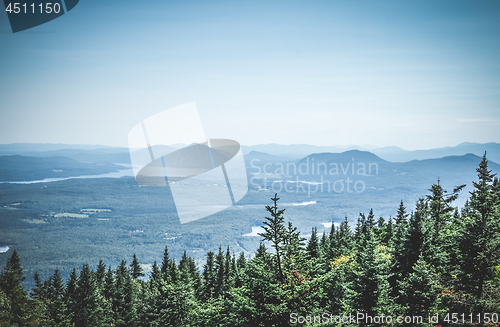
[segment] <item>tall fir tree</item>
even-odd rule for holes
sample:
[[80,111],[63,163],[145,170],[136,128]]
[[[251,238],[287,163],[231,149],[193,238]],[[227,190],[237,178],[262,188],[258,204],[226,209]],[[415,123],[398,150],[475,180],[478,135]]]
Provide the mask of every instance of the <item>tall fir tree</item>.
[[163,256],[162,262],[160,267],[161,271],[162,274],[165,281],[170,282],[171,280],[170,275],[169,277],[170,272],[171,260],[169,256],[169,254],[167,246],[165,246]]
[[114,319],[116,327],[133,327],[138,325],[137,302],[136,288],[129,270],[126,265],[126,261],[122,260],[120,266],[116,269],[115,278],[115,283],[112,308],[115,315]]
[[207,257],[203,272],[203,286],[202,299],[205,301],[209,299],[214,297],[216,293],[216,269],[214,259],[214,253],[211,251],[207,253]]
[[404,277],[410,272],[420,256],[422,252],[423,243],[424,239],[423,222],[427,213],[427,202],[421,197],[417,202],[415,212],[411,214],[408,226],[408,231],[404,242],[403,253],[404,260],[401,269]]
[[354,299],[353,306],[359,311],[373,316],[376,312],[377,304],[379,300],[379,287],[380,275],[379,266],[377,260],[377,254],[376,252],[377,242],[371,230],[369,230],[366,237],[366,244],[364,248],[360,249],[357,259],[358,266],[355,274],[355,281],[353,285],[354,291]]
[[263,227],[264,231],[263,233],[258,233],[259,236],[263,237],[265,241],[270,241],[275,250],[276,264],[276,277],[278,281],[283,282],[284,278],[281,263],[281,258],[282,250],[285,241],[287,237],[287,231],[284,224],[284,219],[283,214],[286,209],[278,209],[277,203],[280,198],[277,197],[277,193],[276,192],[274,198],[270,199],[273,201],[273,206],[266,205],[266,209],[271,215],[271,217],[265,217],[266,220]]
[[462,275],[462,285],[472,293],[477,299],[481,299],[485,283],[494,276],[494,268],[500,264],[500,201],[498,192],[495,189],[493,184],[495,175],[488,168],[488,161],[485,154],[477,169],[478,181],[473,183],[474,189],[471,193],[470,200],[470,208],[467,217],[464,218],[464,230],[460,238],[460,247],[462,255],[461,265]]
[[318,241],[317,232],[317,228],[313,227],[311,232],[311,236],[307,245],[307,246],[306,250],[310,258],[318,258],[320,254],[320,249]]
[[145,276],[145,275],[138,259],[137,258],[136,254],[133,254],[133,259],[130,265],[131,269],[131,274],[133,279],[137,279],[140,277]]
[[398,281],[401,302],[405,309],[405,315],[412,317],[417,316],[422,316],[424,317],[435,310],[434,308],[437,298],[436,294],[433,289],[434,281],[432,278],[432,272],[423,258],[421,254],[417,260],[410,273],[403,279]]
[[11,256],[8,260],[0,275],[0,289],[4,294],[10,304],[10,323],[14,326],[23,326],[27,321],[29,314],[29,308],[30,304],[26,296],[28,292],[24,290],[24,287],[22,283],[25,279],[23,275],[23,270],[21,266],[19,257],[16,250],[14,250]]
[[74,316],[75,327],[98,326],[105,324],[105,318],[102,298],[98,290],[97,285],[94,277],[88,265],[89,264],[84,264],[80,273],[76,294],[77,304],[75,312],[74,310],[75,318]]

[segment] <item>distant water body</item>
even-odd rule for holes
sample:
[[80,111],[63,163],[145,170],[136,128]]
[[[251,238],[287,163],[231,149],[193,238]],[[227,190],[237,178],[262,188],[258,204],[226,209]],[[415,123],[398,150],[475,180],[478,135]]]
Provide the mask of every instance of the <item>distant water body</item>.
[[8,246],[3,246],[5,247],[0,247],[0,253],[4,253],[8,251],[10,247]]
[[47,178],[42,180],[28,181],[24,181],[0,182],[0,183],[17,184],[27,184],[44,183],[60,181],[72,179],[79,179],[102,178],[118,178],[128,176],[134,177],[133,169],[129,168],[129,169],[120,170],[116,172],[109,173],[97,175],[86,175],[76,176],[61,178]]

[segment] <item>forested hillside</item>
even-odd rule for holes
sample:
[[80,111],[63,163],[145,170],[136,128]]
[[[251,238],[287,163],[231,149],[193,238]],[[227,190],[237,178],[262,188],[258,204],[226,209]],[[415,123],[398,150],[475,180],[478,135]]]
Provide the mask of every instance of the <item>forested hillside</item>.
[[330,233],[319,235],[314,228],[308,242],[287,219],[276,194],[267,208],[268,214],[264,221],[263,243],[251,258],[232,253],[230,248],[219,248],[218,253],[208,252],[203,271],[198,270],[193,259],[186,255],[177,263],[171,258],[166,247],[161,262],[154,264],[151,276],[145,276],[136,255],[128,264],[125,260],[117,267],[108,267],[101,261],[94,272],[87,264],[72,271],[69,280],[64,281],[57,270],[50,279],[43,281],[35,274],[36,288],[25,291],[21,281],[34,276],[23,276],[22,259],[14,252],[0,275],[0,326],[233,326],[350,326],[405,325],[409,326],[498,325],[500,310],[500,182],[488,167],[488,162],[485,155],[477,168],[478,177],[464,207],[459,210],[453,204],[464,186],[458,186],[452,190],[444,190],[438,180],[415,205],[400,202],[397,217],[375,217],[372,211],[359,215],[355,228],[349,226],[347,218],[337,228],[333,223]]

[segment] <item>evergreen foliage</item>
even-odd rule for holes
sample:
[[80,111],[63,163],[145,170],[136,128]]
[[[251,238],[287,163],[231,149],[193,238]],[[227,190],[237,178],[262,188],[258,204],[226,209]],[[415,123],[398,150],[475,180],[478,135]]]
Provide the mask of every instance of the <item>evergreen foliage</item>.
[[[0,327],[41,326],[72,327],[103,326],[130,327],[191,326],[292,326],[290,314],[321,316],[324,312],[341,316],[359,312],[374,316],[422,316],[425,321],[407,324],[413,326],[431,326],[426,319],[429,315],[440,314],[440,321],[432,326],[454,326],[443,319],[448,312],[470,314],[500,312],[500,183],[489,168],[485,154],[477,170],[478,178],[468,200],[461,210],[452,206],[463,186],[459,186],[449,193],[438,183],[431,186],[427,196],[418,200],[413,211],[408,213],[402,200],[399,205],[395,219],[376,218],[372,209],[367,216],[360,212],[353,232],[346,217],[338,227],[332,223],[332,228],[319,239],[315,227],[306,245],[300,231],[283,217],[284,208],[279,210],[277,193],[272,199],[274,205],[265,207],[270,216],[265,218],[261,244],[253,256],[231,254],[231,249],[219,247],[217,254],[209,251],[201,274],[193,260],[185,251],[178,265],[165,248],[160,266],[155,261],[146,277],[135,253],[129,266],[124,260],[114,269],[100,260],[95,272],[85,263],[79,273],[74,268],[65,284],[58,270],[47,280],[43,281],[38,274],[34,274],[35,286],[29,293],[22,285],[24,278],[19,256],[15,250],[0,274]],[[378,326],[383,324],[365,321],[359,324],[343,324],[349,326]],[[341,324],[306,323],[305,326],[337,326]],[[269,252],[266,243],[272,247]]]

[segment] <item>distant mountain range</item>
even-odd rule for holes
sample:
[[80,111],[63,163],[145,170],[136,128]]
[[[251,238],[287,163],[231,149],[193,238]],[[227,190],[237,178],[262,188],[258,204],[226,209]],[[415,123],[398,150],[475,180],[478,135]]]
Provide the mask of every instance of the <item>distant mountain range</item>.
[[[394,146],[376,148],[369,146],[319,146],[303,144],[288,145],[270,144],[247,146],[243,145],[242,150],[245,155],[252,157],[258,152],[277,157],[281,160],[287,158],[291,160],[298,159],[317,153],[340,153],[351,150],[368,151],[387,161],[394,162],[406,162],[414,160],[420,160],[441,158],[447,156],[460,156],[470,153],[481,157],[486,150],[488,159],[493,162],[500,163],[500,143],[489,142],[491,143],[462,143],[456,146],[410,151]],[[36,157],[62,156],[84,162],[107,163],[130,163],[130,157],[128,148],[97,145],[40,144],[32,143],[16,143],[12,144],[0,144],[0,155],[18,155]],[[183,146],[178,144],[170,146],[162,146],[160,152],[165,153],[173,151]]]
[[296,159],[315,153],[341,153],[350,150],[357,150],[368,151],[387,161],[394,162],[407,162],[413,160],[419,160],[441,158],[446,156],[463,155],[470,153],[481,157],[486,152],[489,160],[495,162],[500,163],[500,143],[491,143],[462,143],[453,147],[447,147],[424,150],[418,150],[410,151],[394,146],[375,148],[368,148],[354,145],[346,147],[332,146],[318,146],[302,144],[290,145],[269,144],[249,146],[242,146],[244,154],[248,154],[252,151],[262,152],[282,157],[286,157]]
[[[315,191],[322,183],[325,188],[333,186],[337,181],[339,188],[349,180],[353,183],[359,181],[366,187],[365,196],[373,196],[376,202],[386,198],[399,198],[420,196],[427,193],[430,186],[439,180],[445,190],[451,190],[459,185],[468,184],[457,204],[462,206],[468,192],[472,190],[472,181],[477,181],[477,174],[476,169],[483,157],[473,154],[469,154],[432,159],[414,160],[406,162],[390,162],[368,151],[351,150],[340,153],[315,153],[299,159],[292,159],[270,155],[266,153],[253,151],[244,157],[247,164],[251,186],[258,190],[267,189],[275,183],[283,185],[287,183],[301,183],[308,189],[310,184]],[[489,160],[489,168],[495,173],[500,173],[500,165]]]
[[395,162],[405,162],[413,160],[418,160],[438,158],[449,156],[458,156],[470,153],[482,157],[486,151],[488,159],[497,163],[500,163],[500,143],[491,142],[482,144],[478,143],[462,143],[453,147],[447,147],[424,150],[418,150],[410,151],[402,149],[398,147],[387,147],[371,150],[371,152],[388,161]]

